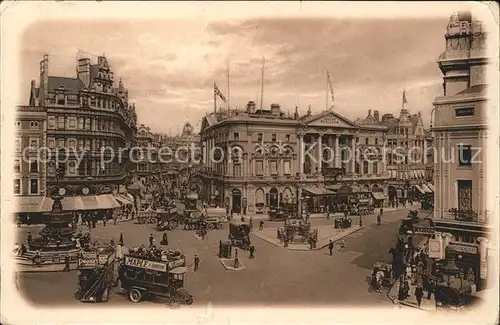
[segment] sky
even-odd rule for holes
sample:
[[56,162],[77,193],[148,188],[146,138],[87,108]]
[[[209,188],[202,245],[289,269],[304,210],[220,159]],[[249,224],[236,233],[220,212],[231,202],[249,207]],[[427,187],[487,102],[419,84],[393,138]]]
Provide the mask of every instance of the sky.
[[[296,105],[303,115],[310,104],[313,113],[326,109],[326,70],[330,73],[335,96],[334,110],[352,120],[366,116],[369,109],[399,115],[404,88],[410,113],[421,112],[427,127],[433,99],[442,94],[442,75],[437,64],[437,58],[445,47],[444,35],[449,16],[448,12],[443,17],[430,19],[378,19],[368,20],[320,18],[260,18],[211,21],[199,19],[172,20],[90,21],[51,21],[32,24],[23,34],[21,53],[21,86],[25,95],[18,104],[27,104],[31,79],[35,79],[39,86],[39,63],[44,53],[49,53],[49,75],[74,77],[76,73],[76,58],[79,50],[94,57],[105,54],[118,82],[120,77],[129,91],[129,97],[136,105],[139,123],[147,125],[155,132],[176,133],[187,120],[197,129],[203,116],[213,110],[213,82],[217,84],[223,94],[229,98],[232,108],[243,108],[251,99],[260,105],[260,83],[263,57],[265,58],[263,107],[275,103],[280,104],[283,110],[293,114]],[[219,100],[218,105],[226,110],[226,105]],[[230,91],[228,96],[228,66]]]

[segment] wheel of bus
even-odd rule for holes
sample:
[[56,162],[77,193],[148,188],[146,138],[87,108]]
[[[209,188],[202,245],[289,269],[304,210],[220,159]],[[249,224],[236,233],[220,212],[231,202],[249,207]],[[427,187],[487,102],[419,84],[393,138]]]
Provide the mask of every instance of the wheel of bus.
[[172,297],[173,298],[170,298],[168,303],[171,308],[180,308],[181,306],[180,302],[176,298]]
[[129,300],[135,303],[136,303],[140,302],[143,296],[141,291],[135,288],[129,290],[128,295]]
[[208,223],[207,226],[208,230],[213,230],[214,228],[214,224],[212,223]]
[[185,300],[185,302],[188,306],[189,305],[193,304],[194,300],[192,295],[188,295]]

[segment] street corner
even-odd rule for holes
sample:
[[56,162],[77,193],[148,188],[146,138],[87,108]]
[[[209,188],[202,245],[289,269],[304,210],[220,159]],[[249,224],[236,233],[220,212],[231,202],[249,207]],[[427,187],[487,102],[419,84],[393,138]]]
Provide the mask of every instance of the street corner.
[[235,265],[235,259],[233,258],[229,259],[219,258],[219,260],[226,270],[241,271],[245,269],[247,267],[242,263],[241,259],[238,259],[238,264],[236,268]]
[[334,228],[330,226],[323,226],[324,228],[317,227],[320,229],[318,242],[317,249],[325,248],[329,243],[330,239],[334,243],[364,228],[358,225],[353,225],[348,228],[343,230]]

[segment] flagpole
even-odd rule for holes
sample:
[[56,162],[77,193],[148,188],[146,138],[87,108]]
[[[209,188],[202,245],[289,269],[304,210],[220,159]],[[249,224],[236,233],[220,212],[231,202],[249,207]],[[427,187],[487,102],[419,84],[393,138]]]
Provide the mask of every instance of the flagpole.
[[227,99],[228,113],[228,117],[230,113],[230,74],[229,59],[227,62],[227,93]]
[[213,91],[214,101],[214,113],[216,113],[216,94],[215,89],[216,85],[214,81]]
[[326,72],[326,105],[325,110],[328,110],[328,103],[329,91],[328,87],[329,89],[329,80],[328,76],[329,74],[327,70]]
[[263,106],[263,101],[264,83],[264,73],[265,59],[263,56],[262,64],[261,81],[261,93],[260,108],[262,112]]

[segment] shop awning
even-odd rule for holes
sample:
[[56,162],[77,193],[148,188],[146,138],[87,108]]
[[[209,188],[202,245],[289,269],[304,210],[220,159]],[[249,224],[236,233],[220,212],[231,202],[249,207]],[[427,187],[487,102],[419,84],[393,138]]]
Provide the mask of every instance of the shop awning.
[[71,211],[84,210],[83,202],[82,201],[80,196],[71,196],[67,197],[62,198],[62,207],[64,211]]
[[386,198],[386,196],[381,192],[371,192],[372,195],[375,200],[385,200]]
[[418,185],[414,185],[414,186],[421,194],[425,194],[426,192]]
[[427,184],[422,184],[422,186],[421,186],[423,190],[427,193],[433,193],[433,192],[430,188],[425,185]]
[[427,183],[429,184],[426,184],[429,189],[433,192],[435,192],[435,188],[433,184]]
[[331,195],[335,193],[329,190],[324,187],[320,186],[307,186],[309,187],[304,187],[303,190],[308,193],[315,196],[318,196]]
[[83,206],[82,210],[95,210],[100,209],[97,201],[96,196],[92,195],[88,196],[80,196],[80,200],[82,201]]
[[18,197],[14,197],[14,203],[13,207],[15,213],[30,213],[43,212],[47,212],[51,211],[52,207],[52,200],[44,196],[22,196]]
[[121,206],[113,196],[114,195],[108,194],[104,194],[102,195],[97,195],[96,198],[97,204],[99,209],[112,209],[117,208]]

